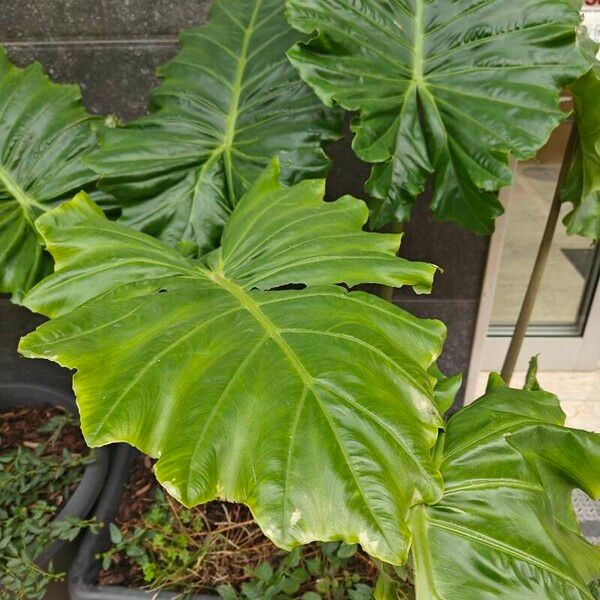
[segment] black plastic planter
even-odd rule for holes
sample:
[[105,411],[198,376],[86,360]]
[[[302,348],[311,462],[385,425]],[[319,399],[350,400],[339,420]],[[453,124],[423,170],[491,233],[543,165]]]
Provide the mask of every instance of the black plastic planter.
[[[109,450],[103,449],[93,450],[95,461],[86,467],[82,478],[77,487],[56,518],[63,519],[68,517],[87,518],[91,511],[102,489],[105,480],[109,462]],[[76,412],[75,404],[69,395],[50,387],[16,383],[12,384],[0,384],[0,412],[17,407],[61,406],[73,413]],[[36,563],[42,567],[46,567],[50,561],[54,559],[69,545],[68,541],[58,540],[47,546],[44,550],[36,559]]]
[[28,384],[36,384],[41,385],[52,393],[57,392],[63,394],[64,400],[73,405],[71,386],[71,375],[69,371],[49,361],[27,359],[19,355],[17,349],[20,338],[34,330],[46,320],[43,316],[35,314],[23,307],[11,303],[8,295],[0,295],[0,386],[6,386]]
[[[107,525],[113,521],[118,509],[124,489],[129,480],[132,464],[139,452],[127,446],[120,446],[113,457],[113,463],[111,467],[111,475],[107,482],[96,508],[95,518],[106,525],[96,534],[88,531],[85,535],[68,576],[68,584],[71,600],[173,600],[180,597],[180,594],[165,592],[152,592],[144,590],[113,586],[101,586],[97,584],[97,578],[101,563],[96,558],[98,554],[107,550],[111,544]],[[207,595],[196,595],[190,600],[215,600],[219,596]]]

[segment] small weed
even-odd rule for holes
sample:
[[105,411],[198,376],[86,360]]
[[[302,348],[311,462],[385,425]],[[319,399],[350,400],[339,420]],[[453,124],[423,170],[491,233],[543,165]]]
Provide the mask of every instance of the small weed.
[[122,565],[124,559],[134,566],[146,585],[153,590],[170,590],[179,592],[182,598],[187,598],[204,590],[214,590],[225,600],[281,600],[300,597],[304,600],[367,600],[373,598],[372,577],[376,572],[374,565],[358,551],[358,547],[337,542],[314,544],[285,553],[277,549],[262,534],[243,506],[216,503],[191,510],[178,506],[160,490],[156,489],[154,503],[141,517],[135,527],[110,525],[110,535],[113,546],[99,557],[106,572],[114,565]]
[[[347,545],[341,542],[332,542],[307,549],[297,548],[283,558],[275,569],[268,563],[261,563],[255,568],[248,571],[249,581],[242,584],[239,593],[230,585],[218,586],[217,591],[224,600],[276,600],[299,597],[303,600],[320,600],[324,598],[335,600],[369,600],[373,598],[373,590],[371,586],[361,582],[361,575],[350,572],[348,562],[357,553],[357,547]],[[308,587],[313,588],[299,595],[303,589]]]
[[85,466],[93,460],[91,456],[72,453],[65,449],[60,452],[56,447],[65,427],[72,424],[72,417],[66,413],[52,417],[37,432],[50,435],[43,443],[30,443],[6,449],[0,456],[0,600],[34,600],[43,598],[48,582],[61,579],[63,574],[55,572],[52,564],[43,570],[34,562],[44,548],[55,540],[74,540],[83,527],[97,527],[96,522],[70,518],[55,522],[58,509],[65,501],[80,479]]

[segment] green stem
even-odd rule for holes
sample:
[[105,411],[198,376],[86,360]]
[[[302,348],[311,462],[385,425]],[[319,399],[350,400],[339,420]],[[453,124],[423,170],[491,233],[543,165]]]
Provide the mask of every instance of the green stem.
[[509,385],[512,378],[523,344],[539,292],[560,214],[561,204],[561,193],[566,181],[579,145],[579,135],[576,125],[574,125],[568,141],[549,214],[536,259],[512,338],[501,372],[503,378]]
[[225,173],[229,195],[229,202],[232,209],[238,200],[235,196],[235,190],[233,178],[233,163],[231,154],[235,137],[236,126],[240,113],[240,102],[242,94],[244,77],[249,59],[250,44],[260,9],[261,9],[262,0],[258,0],[255,5],[248,26],[245,30],[241,50],[239,57],[232,89],[232,93],[223,140],[224,153],[223,153]]
[[416,596],[416,600],[442,600],[442,596],[437,591],[433,565],[431,564],[430,545],[428,534],[426,507],[422,504],[418,504],[410,509],[409,526],[412,536],[412,544],[411,553],[413,561],[414,581]]

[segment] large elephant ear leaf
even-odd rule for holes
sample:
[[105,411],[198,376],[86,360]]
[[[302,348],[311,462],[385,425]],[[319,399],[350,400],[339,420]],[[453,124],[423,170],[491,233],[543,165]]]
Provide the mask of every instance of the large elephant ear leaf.
[[486,395],[451,418],[448,423],[440,465],[445,484],[444,499],[435,506],[418,505],[411,511],[410,524],[414,536],[413,549],[418,599],[469,600],[494,600],[501,598],[564,600],[591,600],[595,597],[588,586],[600,576],[600,550],[584,540],[572,506],[572,490],[578,487],[594,498],[600,497],[600,435],[564,428],[564,415],[555,396],[542,391],[523,391],[497,385],[493,381]]
[[573,210],[564,218],[568,233],[581,235],[596,240],[600,240],[600,72],[600,64],[569,87],[574,95],[576,125],[578,129],[580,144],[562,196],[563,201],[573,203]]
[[118,199],[122,207],[122,223],[159,238],[173,246],[181,243],[197,245],[201,253],[218,245],[223,223],[239,199],[275,154],[280,156],[284,181],[289,184],[324,175],[330,165],[322,149],[323,143],[339,136],[341,121],[338,111],[326,110],[288,62],[284,53],[303,36],[286,24],[282,0],[214,0],[208,24],[182,32],[180,39],[182,50],[177,57],[158,71],[162,81],[151,97],[150,114],[116,130],[106,130],[101,139],[101,148],[90,163],[103,178],[103,187]]
[[454,0],[287,0],[288,21],[301,31],[318,33],[309,43],[297,45],[288,55],[301,74],[326,104],[337,103],[360,114],[354,122],[354,151],[365,161],[376,164],[367,188],[376,201],[373,211],[373,224],[378,227],[394,220],[407,220],[415,197],[423,191],[428,177],[434,172],[434,192],[431,207],[439,220],[452,220],[477,233],[491,233],[494,219],[503,211],[495,192],[512,181],[508,163],[509,152],[519,159],[531,158],[565,116],[558,105],[560,88],[583,74],[590,66],[589,58],[581,48],[576,35],[581,16],[569,0],[470,0],[458,2]]
[[[436,268],[396,258],[400,237],[361,231],[369,213],[363,201],[347,197],[332,203],[322,202],[324,182],[306,181],[287,189],[278,184],[275,162],[240,201],[224,228],[223,245],[200,260],[188,260],[159,240],[107,220],[85,194],[41,217],[37,224],[57,262],[57,272],[36,287],[27,297],[25,305],[54,318],[23,339],[19,348],[25,356],[46,358],[77,370],[74,381],[84,434],[92,447],[124,440],[158,459],[156,470],[160,482],[188,507],[218,497],[247,503],[266,534],[284,549],[316,539],[357,542],[375,556],[395,564],[405,560],[408,550],[407,512],[417,499],[432,503],[441,496],[441,480],[431,454],[442,422],[436,404],[437,375],[427,373],[441,351],[445,330],[441,322],[418,319],[381,299],[332,284],[369,282],[429,287]],[[282,284],[303,284],[303,289],[280,290]]]
[[23,70],[12,65],[5,51],[0,47],[0,292],[10,293],[16,303],[36,283],[52,270],[52,263],[49,255],[45,253],[34,226],[37,217],[67,199],[96,179],[95,173],[82,163],[82,156],[95,146],[96,140],[92,128],[94,118],[86,113],[80,102],[80,92],[77,86],[53,84],[43,73],[40,64],[34,64]]

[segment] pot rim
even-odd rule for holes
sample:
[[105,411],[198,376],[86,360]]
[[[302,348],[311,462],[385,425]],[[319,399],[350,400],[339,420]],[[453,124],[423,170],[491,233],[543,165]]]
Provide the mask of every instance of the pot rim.
[[[180,593],[170,592],[149,591],[138,588],[128,588],[120,586],[102,586],[97,583],[97,576],[100,569],[100,562],[96,557],[98,553],[107,548],[110,543],[107,524],[113,522],[125,487],[128,483],[132,465],[139,453],[136,449],[125,444],[119,444],[113,456],[110,473],[96,507],[94,514],[99,522],[106,524],[98,534],[86,531],[68,576],[69,593],[72,600],[175,600],[182,597]],[[218,595],[195,595],[189,600],[218,600]]]

